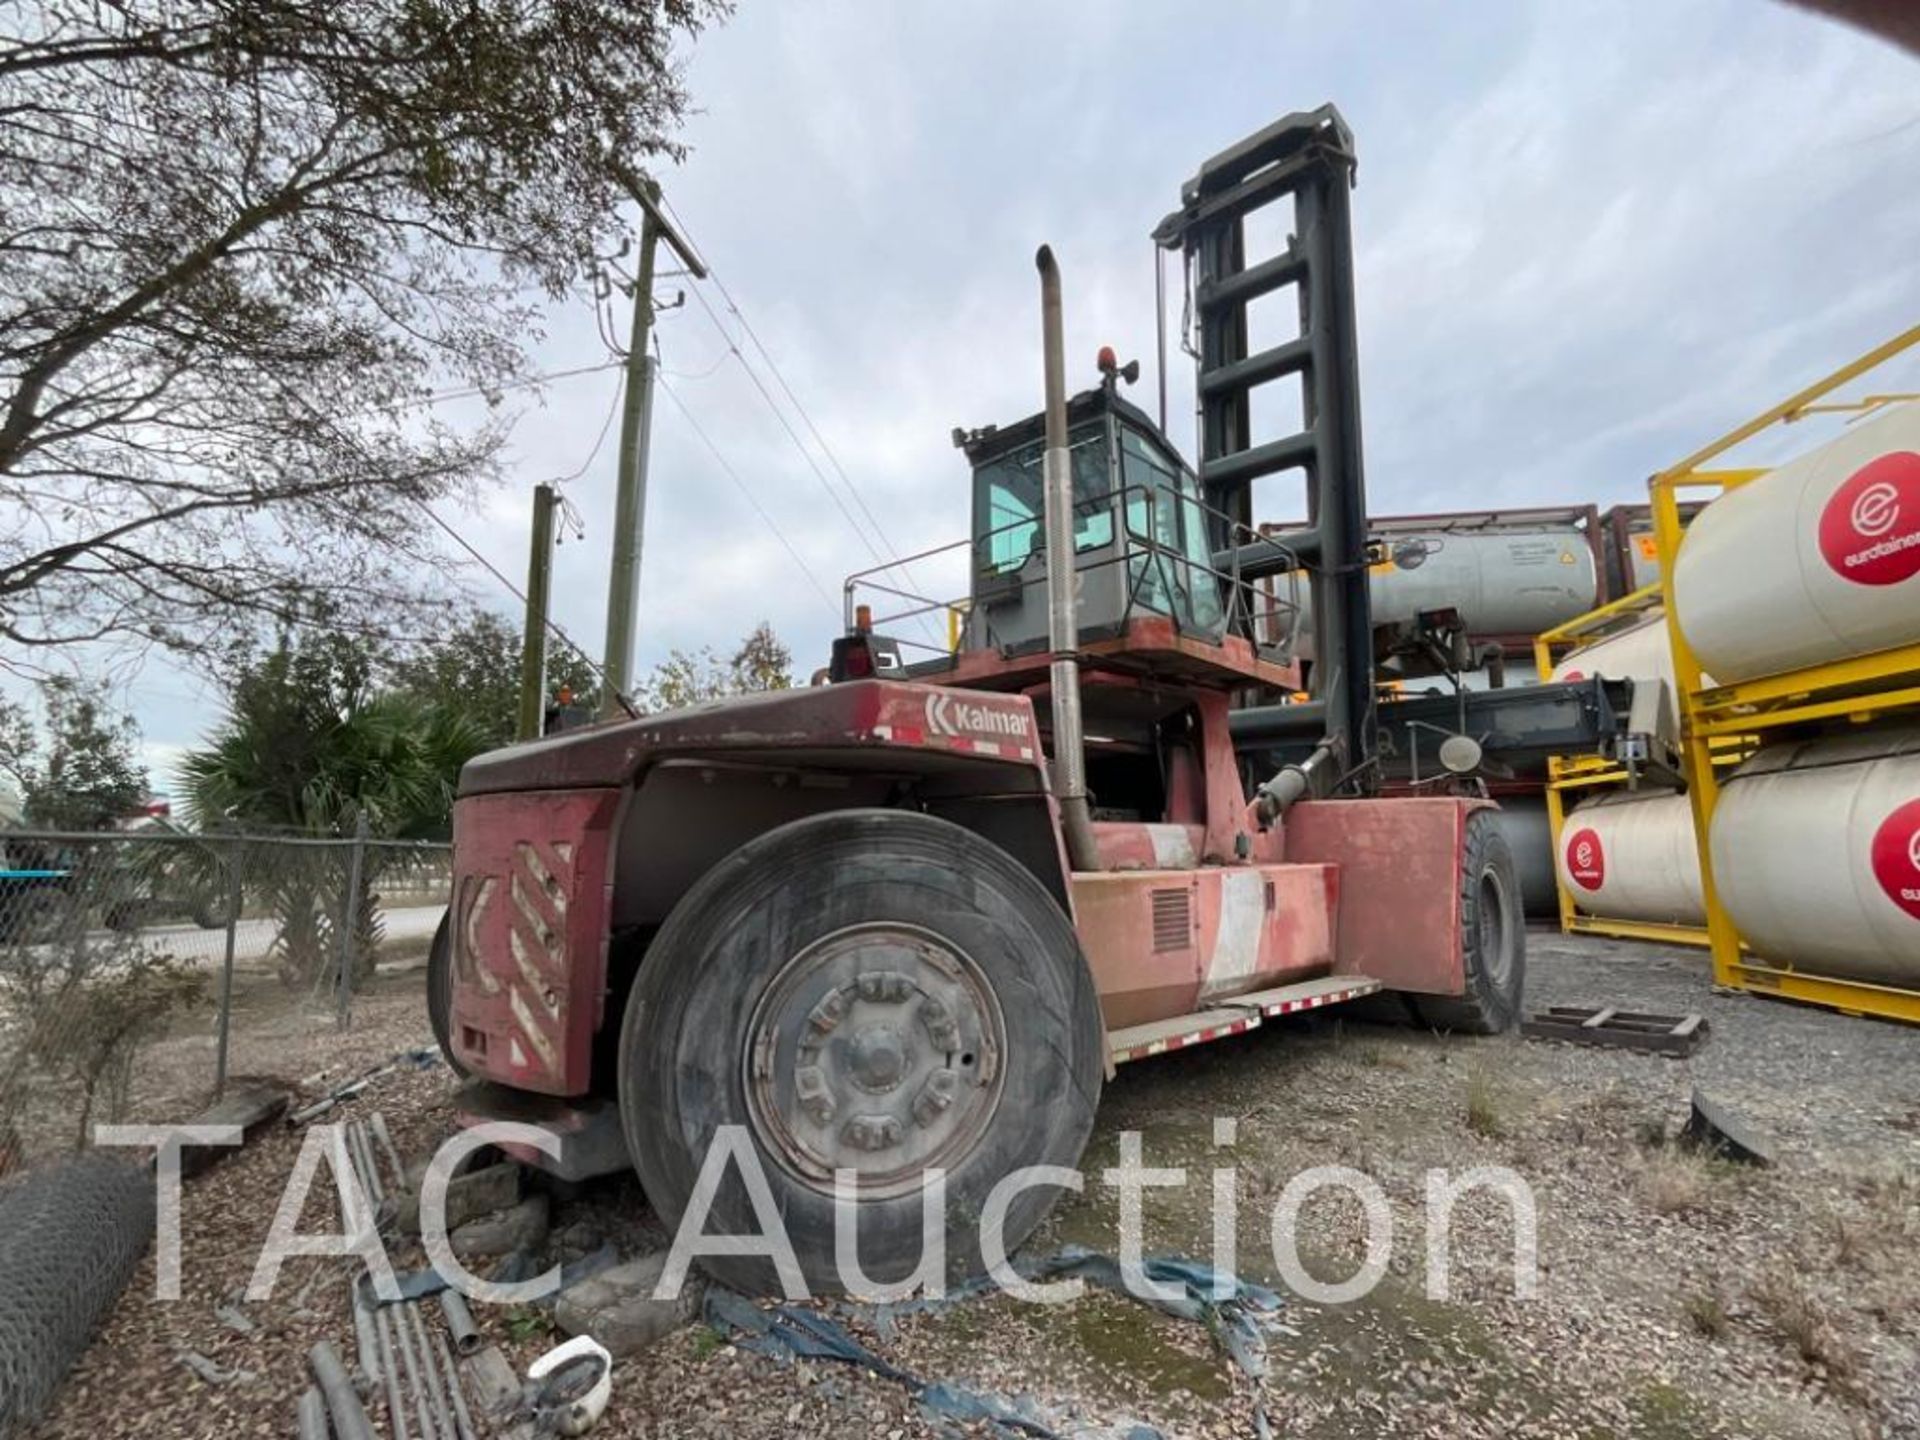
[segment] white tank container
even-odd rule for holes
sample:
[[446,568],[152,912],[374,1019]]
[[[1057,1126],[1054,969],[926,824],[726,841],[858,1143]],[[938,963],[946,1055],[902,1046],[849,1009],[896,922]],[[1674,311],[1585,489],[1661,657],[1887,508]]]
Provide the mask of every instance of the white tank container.
[[1839,438],[1717,499],[1696,516],[1682,541],[1671,588],[1681,630],[1704,668],[1727,684],[1920,642],[1920,403],[1906,403],[1849,428]]
[[[1645,682],[1660,680],[1667,686],[1669,716],[1678,728],[1677,689],[1671,643],[1664,611],[1656,608],[1638,626],[1567,654],[1555,667],[1552,678],[1557,681],[1574,681],[1597,677]],[[1714,683],[1709,677],[1702,677],[1708,685]]]
[[[1533,635],[1585,613],[1598,603],[1599,580],[1593,551],[1584,531],[1568,524],[1525,530],[1449,531],[1445,529],[1385,532],[1389,558],[1370,568],[1373,621],[1378,626],[1411,622],[1421,611],[1456,608],[1473,636]],[[1306,585],[1299,589],[1301,613],[1298,653],[1311,657],[1311,614]],[[1274,591],[1284,603],[1291,595],[1282,581]]]
[[1763,961],[1812,973],[1920,989],[1920,728],[1905,727],[1764,749],[1726,782],[1713,817],[1711,851],[1718,895],[1746,942]]
[[1705,924],[1703,889],[1690,803],[1684,794],[1667,791],[1616,792],[1582,803],[1567,815],[1555,860],[1562,882],[1581,911],[1600,918],[1695,925]]

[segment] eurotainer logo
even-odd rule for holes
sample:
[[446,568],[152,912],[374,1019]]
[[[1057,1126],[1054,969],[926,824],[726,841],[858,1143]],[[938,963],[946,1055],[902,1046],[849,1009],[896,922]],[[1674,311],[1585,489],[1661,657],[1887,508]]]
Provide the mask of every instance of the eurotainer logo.
[[1899,806],[1884,819],[1876,831],[1870,847],[1870,862],[1875,878],[1889,898],[1909,916],[1920,921],[1920,799],[1913,799]]
[[1896,584],[1920,574],[1920,453],[1896,450],[1867,463],[1835,491],[1821,513],[1817,538],[1823,558],[1836,573],[1855,583],[1878,586]]
[[1566,846],[1566,861],[1568,872],[1576,883],[1587,891],[1597,891],[1603,886],[1605,875],[1605,857],[1599,836],[1592,828],[1581,828],[1570,837]]

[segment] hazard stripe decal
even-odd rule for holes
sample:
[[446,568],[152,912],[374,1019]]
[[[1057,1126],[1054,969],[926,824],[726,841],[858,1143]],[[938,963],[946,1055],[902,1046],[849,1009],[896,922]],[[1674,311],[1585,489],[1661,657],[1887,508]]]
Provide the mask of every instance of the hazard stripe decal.
[[1217,1010],[1231,1010],[1239,1006],[1243,1013],[1230,1020],[1217,1020],[1210,1014],[1208,1023],[1137,1039],[1127,1037],[1178,1023],[1170,1021],[1109,1033],[1110,1059],[1116,1065],[1175,1051],[1260,1028],[1263,1020],[1322,1008],[1373,994],[1382,988],[1378,981],[1356,977],[1351,984],[1317,993],[1264,1000],[1257,997],[1220,1000]]

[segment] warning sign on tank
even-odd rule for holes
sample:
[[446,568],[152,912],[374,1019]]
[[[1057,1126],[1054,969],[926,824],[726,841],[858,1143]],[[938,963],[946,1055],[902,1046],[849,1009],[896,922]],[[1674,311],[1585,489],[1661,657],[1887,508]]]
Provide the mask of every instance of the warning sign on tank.
[[1592,828],[1581,828],[1569,838],[1566,848],[1566,861],[1568,872],[1576,883],[1588,891],[1597,891],[1603,886],[1605,875],[1605,857],[1599,836]]
[[1920,921],[1920,799],[1914,799],[1896,808],[1880,824],[1871,842],[1870,861],[1875,878],[1889,898],[1909,916]]
[[1853,583],[1877,586],[1897,584],[1920,573],[1920,453],[1897,451],[1878,457],[1860,469],[1836,490],[1821,513],[1817,538],[1822,555],[1835,572]]

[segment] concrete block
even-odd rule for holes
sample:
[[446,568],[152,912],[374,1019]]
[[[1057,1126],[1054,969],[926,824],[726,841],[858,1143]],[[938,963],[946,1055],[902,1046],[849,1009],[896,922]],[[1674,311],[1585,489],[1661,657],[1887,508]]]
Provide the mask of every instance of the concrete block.
[[562,1292],[555,1301],[555,1322],[570,1335],[589,1334],[618,1358],[634,1354],[693,1321],[700,1312],[705,1282],[695,1273],[690,1273],[676,1298],[656,1301],[653,1294],[666,1264],[667,1252],[660,1251],[614,1266]]

